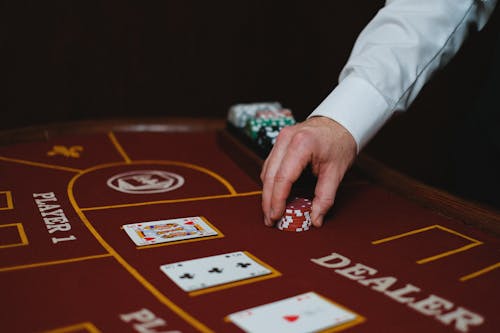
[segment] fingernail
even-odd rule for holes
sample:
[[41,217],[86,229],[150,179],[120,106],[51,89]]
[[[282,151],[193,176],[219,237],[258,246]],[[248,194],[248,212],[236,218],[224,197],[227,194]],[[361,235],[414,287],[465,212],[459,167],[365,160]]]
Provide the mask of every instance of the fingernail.
[[270,210],[270,217],[274,217],[275,213],[274,209],[272,207]]

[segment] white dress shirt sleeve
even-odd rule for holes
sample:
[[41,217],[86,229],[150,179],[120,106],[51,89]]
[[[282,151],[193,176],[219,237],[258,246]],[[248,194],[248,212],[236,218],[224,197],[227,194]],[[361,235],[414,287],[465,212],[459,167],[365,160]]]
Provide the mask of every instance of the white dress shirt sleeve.
[[423,86],[435,71],[445,65],[459,49],[471,29],[479,30],[484,26],[495,6],[497,0],[387,0],[385,5],[375,16],[359,35],[347,63],[340,74],[338,85],[309,116],[326,116],[338,122],[352,134],[357,144],[358,153],[391,116],[394,112],[406,110],[416,97]]

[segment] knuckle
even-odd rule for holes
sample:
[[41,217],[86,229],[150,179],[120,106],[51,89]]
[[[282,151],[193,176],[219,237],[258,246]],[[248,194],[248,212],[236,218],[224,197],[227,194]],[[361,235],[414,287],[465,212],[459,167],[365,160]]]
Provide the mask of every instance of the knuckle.
[[276,174],[271,174],[270,172],[266,172],[262,177],[263,182],[266,183],[272,183],[276,181]]
[[276,174],[274,179],[276,183],[291,183],[290,177],[282,171],[278,171],[278,173]]
[[291,132],[290,127],[284,127],[279,133],[276,139],[276,143],[278,143],[282,141],[286,141],[291,135],[290,130]]
[[309,135],[308,131],[302,130],[300,130],[295,133],[292,139],[292,142],[296,144],[301,143],[303,143],[309,136]]
[[289,141],[294,137],[299,127],[296,125],[292,125],[294,126],[287,126],[280,130],[276,140],[279,141],[285,141],[283,142]]
[[320,193],[316,193],[314,200],[319,206],[323,207],[328,208],[333,205],[335,198],[335,193],[330,193],[318,192]]
[[305,127],[298,131],[297,131],[291,139],[291,144],[296,147],[310,147],[314,137],[314,132],[309,129],[309,128]]
[[280,131],[279,136],[284,137],[290,136],[295,129],[295,126],[286,126]]
[[333,203],[335,199],[335,197],[333,196],[324,196],[319,198],[320,203],[324,206],[331,206]]

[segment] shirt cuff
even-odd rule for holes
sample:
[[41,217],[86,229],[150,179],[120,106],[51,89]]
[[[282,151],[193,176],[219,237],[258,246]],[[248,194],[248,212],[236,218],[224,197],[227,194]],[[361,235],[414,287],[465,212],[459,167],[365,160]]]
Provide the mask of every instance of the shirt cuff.
[[391,117],[392,111],[385,99],[373,86],[363,79],[355,76],[346,76],[339,84],[308,117],[324,116],[334,120],[349,131],[356,141],[358,153],[369,141],[385,123]]

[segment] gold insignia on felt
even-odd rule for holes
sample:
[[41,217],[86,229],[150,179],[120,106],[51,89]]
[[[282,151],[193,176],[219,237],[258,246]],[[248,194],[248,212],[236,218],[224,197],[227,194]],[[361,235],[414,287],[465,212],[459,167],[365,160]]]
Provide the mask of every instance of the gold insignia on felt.
[[82,151],[83,151],[83,147],[78,145],[79,146],[73,146],[69,147],[61,145],[54,145],[51,151],[47,152],[48,157],[49,156],[62,155],[66,157],[77,158],[79,158]]

